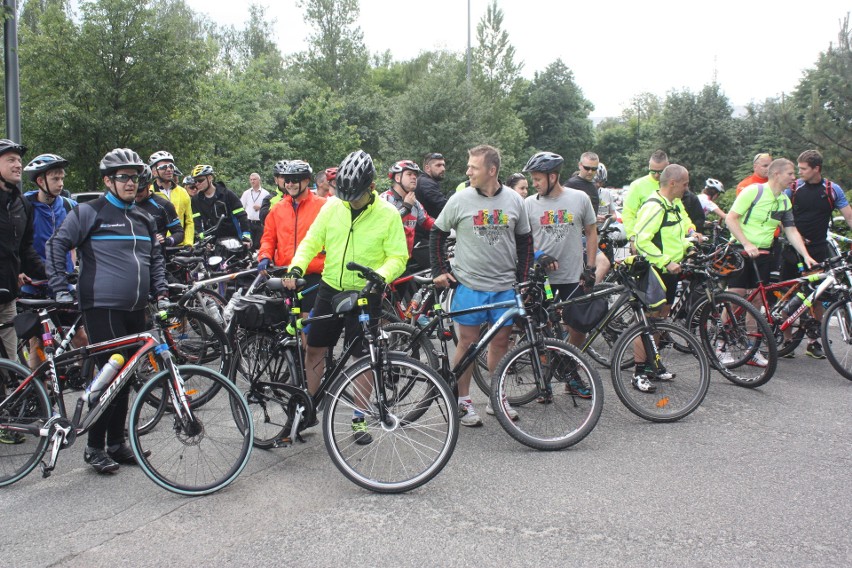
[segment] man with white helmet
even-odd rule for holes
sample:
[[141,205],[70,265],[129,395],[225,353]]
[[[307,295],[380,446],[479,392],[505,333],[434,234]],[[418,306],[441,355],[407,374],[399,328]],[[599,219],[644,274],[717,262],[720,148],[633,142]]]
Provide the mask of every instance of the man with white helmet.
[[169,200],[175,208],[179,220],[184,232],[181,244],[186,245],[194,244],[195,231],[190,194],[178,184],[175,176],[176,168],[174,158],[169,152],[160,150],[150,156],[148,163],[154,177],[151,189],[154,193],[162,196]]
[[[713,214],[717,216],[724,222],[726,214],[715,202],[718,198],[725,190],[724,186],[720,181],[713,178],[707,178],[704,189],[698,196],[700,203],[705,214]],[[703,229],[698,226],[697,231]]]

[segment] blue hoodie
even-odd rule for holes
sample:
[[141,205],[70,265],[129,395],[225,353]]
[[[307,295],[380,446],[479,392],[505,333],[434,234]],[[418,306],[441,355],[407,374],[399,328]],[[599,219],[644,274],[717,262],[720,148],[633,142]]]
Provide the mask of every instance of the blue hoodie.
[[[33,245],[35,250],[44,262],[46,258],[45,246],[47,241],[56,231],[65,219],[69,209],[77,205],[74,201],[60,196],[50,205],[42,203],[38,200],[38,190],[25,193],[25,196],[33,206],[33,226],[34,230]],[[74,265],[69,251],[66,258],[66,272],[74,272]],[[34,288],[26,284],[21,291],[32,294],[38,291]]]

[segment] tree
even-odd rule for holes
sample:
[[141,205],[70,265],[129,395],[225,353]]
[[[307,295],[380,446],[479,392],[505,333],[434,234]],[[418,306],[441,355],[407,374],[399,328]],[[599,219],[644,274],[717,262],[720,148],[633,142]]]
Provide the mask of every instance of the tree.
[[480,86],[489,100],[497,100],[509,94],[515,82],[519,79],[523,64],[515,62],[515,49],[509,41],[508,32],[502,28],[504,17],[502,10],[498,8],[496,0],[492,0],[487,7],[485,14],[477,25],[477,35],[478,47],[474,50],[475,76]]
[[635,130],[623,120],[615,118],[610,118],[601,122],[596,128],[596,139],[593,149],[607,166],[608,174],[607,185],[611,187],[622,187],[634,179],[633,172],[630,167],[631,158],[635,151]]
[[352,24],[357,21],[360,10],[358,0],[299,0],[297,5],[305,10],[305,20],[316,30],[309,38],[309,49],[299,56],[299,60],[310,77],[336,93],[351,93],[367,74],[368,66],[368,55],[360,28]]
[[251,63],[257,65],[259,60],[264,60],[263,67],[268,75],[279,77],[283,69],[283,60],[274,40],[275,34],[275,20],[269,20],[262,5],[252,4],[249,8],[249,18],[246,29],[238,30],[232,26],[222,32],[220,41],[221,47],[220,59],[224,62],[227,68],[233,71],[244,69]]

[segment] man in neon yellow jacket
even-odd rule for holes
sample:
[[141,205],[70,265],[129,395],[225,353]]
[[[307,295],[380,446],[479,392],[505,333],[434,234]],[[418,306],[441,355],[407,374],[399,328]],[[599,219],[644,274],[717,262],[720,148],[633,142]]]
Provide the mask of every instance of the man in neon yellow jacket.
[[[389,282],[403,274],[408,258],[408,247],[400,215],[394,206],[378,197],[374,189],[375,169],[370,155],[359,150],[346,157],[338,169],[336,194],[339,199],[331,200],[323,207],[296,250],[285,285],[292,289],[296,286],[293,278],[301,277],[311,260],[324,248],[326,255],[320,286],[312,314],[316,317],[333,313],[333,297],[342,291],[361,290],[367,282],[345,266],[350,261],[370,267]],[[344,319],[332,318],[311,324],[307,336],[306,371],[309,393],[314,394],[318,389],[323,370],[324,355],[327,348],[335,345],[345,325],[345,343],[361,340],[357,313],[348,313]],[[353,412],[353,435],[356,443],[363,445],[372,442],[363,414],[357,410]],[[378,293],[368,297],[371,325],[376,327],[381,311],[381,298]],[[365,346],[361,345],[354,350],[355,355],[366,354]]]
[[665,167],[669,164],[668,157],[661,149],[652,154],[649,163],[647,175],[632,182],[625,196],[622,213],[622,221],[628,238],[632,240],[637,235],[634,227],[637,213],[647,198],[660,188],[660,176]]

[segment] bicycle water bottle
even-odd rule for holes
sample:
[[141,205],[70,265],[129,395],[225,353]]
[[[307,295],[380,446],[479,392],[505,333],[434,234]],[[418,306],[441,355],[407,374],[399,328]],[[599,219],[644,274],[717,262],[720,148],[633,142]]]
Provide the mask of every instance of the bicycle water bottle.
[[785,312],[789,315],[793,314],[802,304],[806,299],[806,297],[803,293],[799,292],[794,297],[790,299],[786,307],[785,308]]
[[407,308],[405,312],[406,318],[410,318],[414,312],[418,310],[422,301],[423,294],[421,290],[417,290],[415,294],[413,295]]
[[240,300],[242,296],[242,287],[234,293],[228,302],[223,312],[222,318],[225,325],[229,323],[233,315],[236,305]]
[[125,361],[124,357],[119,354],[113,354],[107,363],[100,371],[98,375],[86,389],[82,398],[88,402],[93,404],[99,399],[102,391],[112,380],[123,366]]

